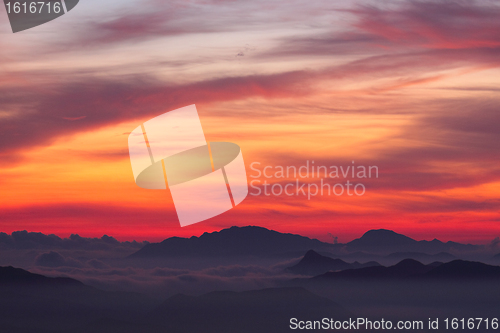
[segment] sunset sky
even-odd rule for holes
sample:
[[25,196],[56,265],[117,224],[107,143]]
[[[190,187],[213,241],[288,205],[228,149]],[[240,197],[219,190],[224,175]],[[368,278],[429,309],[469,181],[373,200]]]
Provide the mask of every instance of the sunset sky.
[[[73,233],[88,237],[113,236],[120,240],[157,241],[173,236],[192,236],[233,226],[256,225],[331,241],[330,233],[345,243],[372,229],[387,228],[417,239],[487,243],[500,234],[500,5],[493,1],[237,1],[83,0],[69,13],[49,23],[13,35],[4,6],[0,6],[0,229],[7,234],[20,229],[66,237]],[[143,122],[165,112],[195,103],[207,141],[232,141],[241,147],[249,179],[254,173],[249,166],[256,161],[262,166],[303,166],[308,161],[324,166],[377,165],[380,177],[355,181],[367,186],[364,196],[279,196],[251,195],[234,209],[209,220],[181,229],[168,191],[140,189],[134,182],[126,141],[130,132]],[[296,181],[272,178],[271,183]],[[300,181],[318,183],[318,179],[307,178]]]

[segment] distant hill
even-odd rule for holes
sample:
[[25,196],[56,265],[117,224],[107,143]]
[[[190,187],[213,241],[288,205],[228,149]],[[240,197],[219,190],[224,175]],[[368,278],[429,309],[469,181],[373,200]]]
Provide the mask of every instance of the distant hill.
[[357,251],[359,252],[343,253],[339,253],[338,256],[341,259],[345,261],[356,261],[365,262],[374,261],[379,263],[384,266],[393,265],[405,259],[413,259],[421,262],[427,264],[438,261],[443,262],[447,262],[458,259],[460,259],[451,254],[446,252],[442,252],[434,254],[429,254],[421,252],[396,252],[388,254],[378,254],[363,252]]
[[470,261],[458,260],[454,260],[454,261],[440,265],[427,273],[425,277],[440,278],[454,279],[473,278],[489,278],[500,279],[500,266],[487,265],[483,263]]
[[311,239],[303,236],[285,233],[281,233],[260,227],[252,226],[244,227],[232,227],[228,229],[224,229],[218,232],[205,233],[199,237],[183,238],[175,237],[169,238],[159,243],[153,243],[146,245],[141,249],[129,257],[132,258],[151,258],[177,256],[264,256],[282,255],[292,253],[303,253],[309,249],[322,250],[327,250],[332,249],[333,244],[325,243],[315,239]]
[[422,275],[434,268],[431,266],[425,265],[413,259],[405,259],[397,264],[389,267],[380,266],[372,267],[368,267],[357,269],[350,269],[338,272],[328,272],[313,278],[319,280],[323,279],[352,278],[360,279],[389,278],[404,278],[417,275]]
[[404,235],[395,232],[390,230],[381,229],[377,230],[371,230],[365,233],[362,237],[345,244],[345,249],[349,252],[364,252],[381,254],[385,254],[385,255],[396,252],[418,252],[428,254],[435,254],[443,252],[448,252],[452,250],[463,251],[473,251],[479,248],[480,246],[468,244],[463,244],[449,241],[445,243],[435,239],[431,241],[421,240],[423,241],[417,241]]
[[358,263],[360,262],[348,263],[340,259],[336,259],[321,255],[313,250],[309,250],[299,262],[295,265],[287,268],[286,270],[296,274],[307,275],[317,275],[322,274],[329,271],[335,271],[365,267],[380,266],[377,262],[370,262],[363,264]]
[[340,319],[349,317],[349,312],[329,299],[318,296],[302,288],[274,288],[242,292],[213,292],[197,297],[182,295],[173,296],[149,314],[145,322],[165,327],[165,332],[188,333],[194,332],[215,333],[221,333],[290,332],[290,318],[296,317],[302,320],[320,320],[325,317]]
[[408,237],[390,230],[380,229],[378,230],[371,230],[362,235],[362,237],[347,243],[348,248],[351,248],[356,251],[362,251],[368,248],[373,249],[379,248],[383,249],[396,246],[399,248],[403,248],[405,247],[412,246],[418,242]]
[[13,231],[10,235],[0,231],[0,249],[6,249],[27,250],[38,249],[42,250],[47,249],[73,249],[96,250],[106,250],[118,247],[134,249],[140,248],[149,242],[144,242],[140,243],[135,241],[129,242],[120,242],[114,238],[106,235],[104,235],[100,238],[87,238],[74,234],[67,238],[61,238],[53,234],[48,235],[38,232],[29,232],[25,230],[21,231]]
[[483,263],[460,260],[456,260],[446,263],[437,262],[426,265],[412,259],[405,259],[397,264],[389,267],[380,266],[355,269],[350,269],[338,272],[326,272],[311,279],[321,281],[339,279],[400,279],[404,278],[427,279],[446,279],[448,280],[469,278],[482,279],[500,278],[500,266],[496,266],[488,265]]
[[448,262],[457,259],[454,255],[446,252],[442,252],[435,254],[429,254],[417,252],[398,252],[392,253],[384,257],[386,258],[400,261],[406,259],[413,259],[422,262],[433,262],[437,261],[444,262]]
[[63,277],[50,278],[39,274],[34,274],[22,269],[10,266],[8,267],[0,267],[0,286],[24,286],[28,285],[39,286],[83,286],[83,283],[74,279]]

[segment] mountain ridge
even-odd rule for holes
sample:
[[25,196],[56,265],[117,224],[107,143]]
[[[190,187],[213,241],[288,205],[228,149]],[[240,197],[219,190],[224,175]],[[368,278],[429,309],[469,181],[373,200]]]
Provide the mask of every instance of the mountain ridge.
[[131,258],[152,258],[182,256],[236,256],[240,255],[253,256],[266,256],[281,255],[296,256],[311,249],[317,252],[324,251],[336,255],[357,252],[367,252],[375,254],[388,255],[395,252],[400,253],[410,252],[431,255],[453,251],[471,251],[479,249],[480,245],[463,244],[454,242],[445,243],[435,239],[431,241],[417,241],[404,235],[385,229],[369,230],[359,238],[344,244],[336,244],[328,243],[295,234],[279,232],[256,226],[248,226],[240,227],[235,226],[210,233],[206,232],[199,237],[193,236],[189,238],[174,237],[168,238],[159,243],[150,243],[128,257]]

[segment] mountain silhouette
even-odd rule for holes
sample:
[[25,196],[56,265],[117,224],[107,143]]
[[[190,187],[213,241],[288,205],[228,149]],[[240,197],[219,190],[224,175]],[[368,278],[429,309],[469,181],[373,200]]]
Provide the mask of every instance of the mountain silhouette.
[[355,248],[358,247],[370,247],[374,248],[379,247],[383,247],[388,245],[395,246],[404,246],[413,245],[418,242],[406,236],[397,233],[391,230],[380,229],[378,230],[372,230],[368,231],[360,238],[352,241],[348,243],[348,246]]
[[260,227],[252,226],[244,227],[233,227],[216,232],[209,233],[205,233],[199,237],[183,238],[175,237],[169,238],[159,243],[146,244],[143,248],[131,255],[130,258],[148,258],[178,256],[235,256],[239,255],[258,256],[263,256],[282,255],[299,252],[303,253],[309,249],[324,250],[332,249],[333,244],[325,243],[315,239],[311,239],[303,236],[285,233],[281,233]]
[[[436,239],[429,241],[418,241],[390,230],[381,229],[368,231],[361,237],[345,244],[334,244],[322,242],[318,240],[294,234],[282,233],[261,227],[254,226],[238,227],[234,226],[217,232],[205,233],[199,237],[194,236],[189,238],[171,237],[159,243],[153,243],[147,244],[141,249],[129,256],[129,258],[163,258],[184,256],[201,257],[255,256],[259,257],[282,256],[294,257],[312,249],[317,252],[327,252],[337,256],[344,256],[350,253],[358,253],[367,257],[371,255],[386,256],[395,253],[411,253],[410,257],[427,261],[447,261],[456,259],[447,253],[454,250],[466,252],[474,251],[480,248],[480,245],[463,244],[452,242],[442,242]],[[404,259],[404,254],[399,256],[394,254],[395,259]],[[434,258],[423,258],[427,255],[439,255]],[[367,261],[374,261],[375,257]]]
[[286,270],[296,274],[307,275],[317,275],[322,274],[329,271],[335,271],[365,267],[380,266],[377,262],[368,262],[364,264],[361,264],[357,262],[352,263],[348,263],[340,259],[336,259],[321,255],[313,250],[309,250],[299,262],[295,265],[287,268]]
[[320,320],[324,317],[340,319],[349,317],[349,312],[331,300],[316,295],[302,288],[272,288],[260,290],[239,292],[218,291],[195,297],[183,295],[177,295],[170,298],[148,315],[146,322],[165,327],[165,332],[173,332],[180,333],[189,332],[220,333],[290,332],[290,318],[308,318],[305,320]]

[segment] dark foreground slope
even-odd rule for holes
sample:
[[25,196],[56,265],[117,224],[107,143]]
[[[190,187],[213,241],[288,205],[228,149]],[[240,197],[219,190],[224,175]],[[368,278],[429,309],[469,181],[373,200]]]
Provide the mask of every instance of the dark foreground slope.
[[345,309],[327,298],[318,296],[302,288],[275,288],[242,292],[213,292],[200,296],[175,295],[162,303],[132,293],[106,292],[87,286],[76,280],[67,278],[50,278],[11,267],[0,267],[0,333],[118,333],[201,332],[208,333],[257,332],[270,333],[289,332],[290,317],[314,319],[320,320],[324,317],[346,318],[350,315]]
[[170,332],[186,333],[191,332],[219,333],[290,332],[290,318],[306,318],[310,320],[320,320],[324,317],[347,318],[350,314],[339,305],[326,298],[320,297],[302,288],[276,288],[253,291],[238,292],[214,292],[198,297],[179,295],[172,297],[152,312],[148,317],[148,322],[163,326]]
[[0,267],[0,314],[1,332],[33,332],[42,333],[47,332],[72,331],[88,323],[103,317],[111,318],[117,320],[136,320],[157,305],[157,301],[134,293],[114,292],[106,292],[87,286],[76,280],[68,278],[51,278],[29,272],[21,269],[10,267]]
[[273,333],[290,332],[290,318],[308,318],[308,320],[320,320],[324,317],[332,317],[340,319],[349,317],[349,312],[329,299],[318,296],[302,288],[273,288],[260,290],[240,292],[218,291],[195,297],[179,294],[171,297],[148,314],[142,320],[133,323],[107,319],[102,319],[92,323],[77,332],[108,333],[135,333],[139,332],[156,333],[164,332],[187,333],[197,332],[210,333],[254,333],[258,332],[267,333]]

